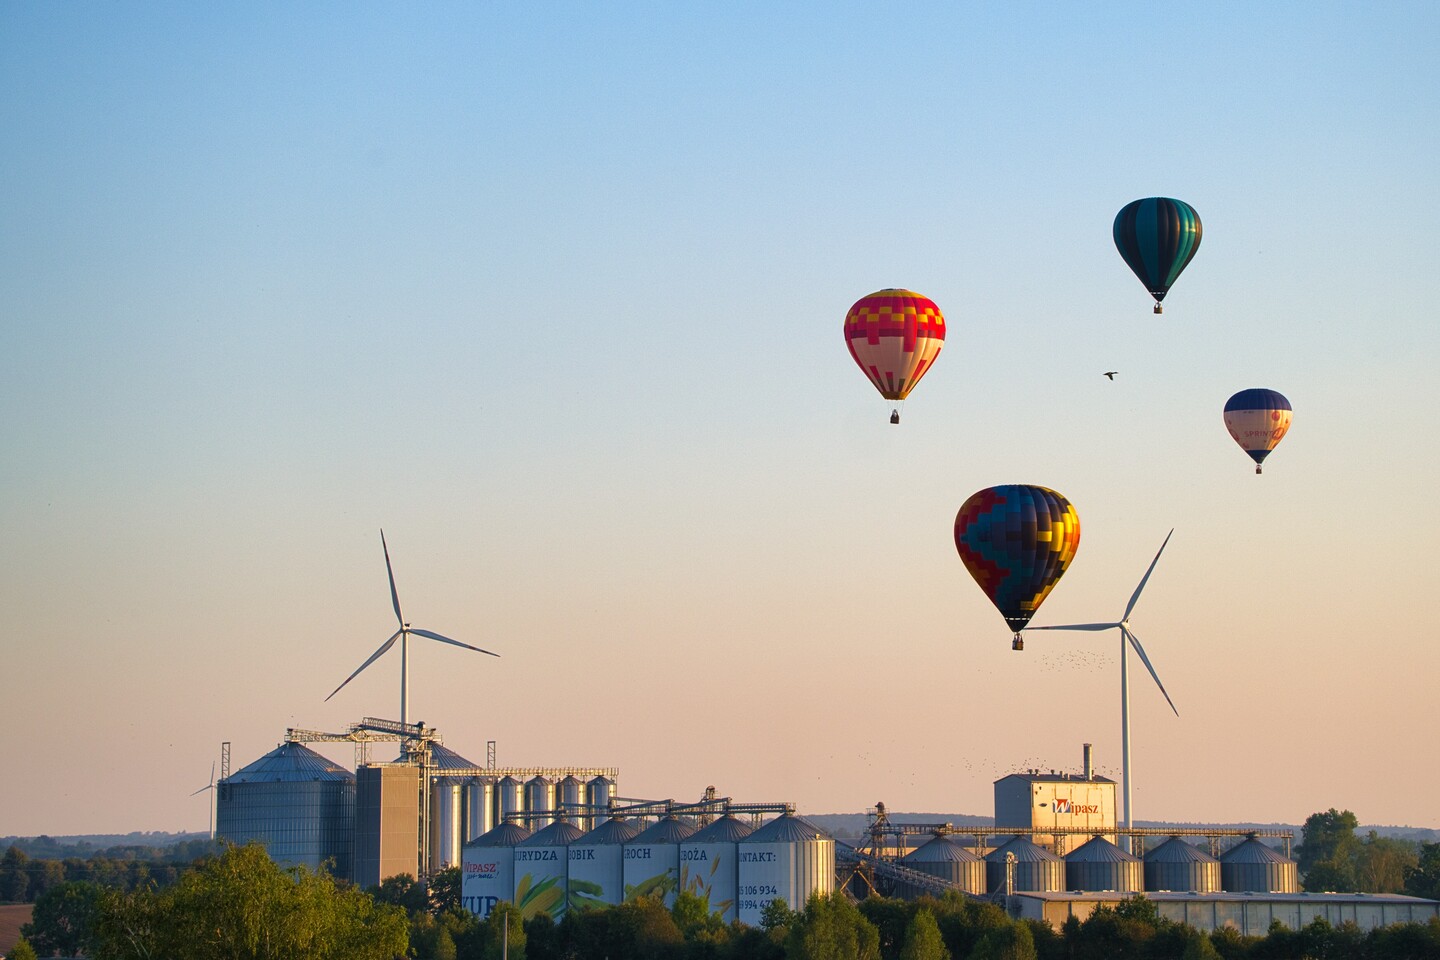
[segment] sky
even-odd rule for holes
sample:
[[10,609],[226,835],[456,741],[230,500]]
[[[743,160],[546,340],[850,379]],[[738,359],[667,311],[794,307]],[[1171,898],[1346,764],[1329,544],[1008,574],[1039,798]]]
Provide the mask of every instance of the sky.
[[[993,812],[992,780],[1024,768],[1077,770],[1090,742],[1101,774],[1120,776],[1119,637],[1034,632],[1022,653],[955,553],[951,527],[961,502],[995,483],[1040,483],[1066,495],[1082,519],[1077,557],[1033,623],[1115,620],[1169,530],[1175,532],[1131,619],[1180,716],[1131,660],[1134,817],[1202,823],[1293,822],[1335,806],[1369,823],[1440,827],[1436,690],[1440,426],[1433,228],[1440,215],[1440,7],[1427,3],[812,3],[54,4],[0,4],[0,607],[8,624],[1,645],[0,836],[207,829],[210,767],[229,740],[235,770],[274,748],[289,727],[328,730],[399,713],[398,649],[324,700],[395,628],[379,539],[383,527],[407,620],[502,655],[500,660],[425,641],[412,645],[410,712],[479,764],[493,739],[502,766],[618,766],[625,796],[791,801],[803,812]],[[920,290],[946,313],[947,343],[898,425],[849,356],[840,329],[850,303],[885,286]],[[1130,199],[1180,197],[1200,212],[1205,239],[1159,315],[1112,245],[1111,221]],[[1294,404],[1294,427],[1259,476],[1222,426],[1224,400],[1250,386],[1278,389]]]

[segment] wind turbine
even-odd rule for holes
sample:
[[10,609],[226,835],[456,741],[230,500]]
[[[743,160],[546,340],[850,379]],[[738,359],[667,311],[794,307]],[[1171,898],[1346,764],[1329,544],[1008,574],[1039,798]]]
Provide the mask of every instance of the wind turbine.
[[1173,532],[1173,527],[1131,597],[1121,618],[1117,622],[1028,627],[1029,630],[1101,631],[1118,628],[1121,638],[1121,696],[1123,795],[1124,805],[1124,828],[1128,831],[1132,826],[1132,798],[1131,794],[1128,649],[1132,646],[1178,718],[1178,712],[1158,676],[1138,638],[1129,628],[1128,621],[1145,586]]
[[407,709],[408,693],[408,641],[411,634],[497,657],[493,652],[469,645],[428,630],[412,627],[403,618],[387,548],[382,528],[381,535],[393,608],[400,628],[326,698],[326,702],[395,644],[397,639],[402,642],[400,720],[403,727],[408,721]]
[[190,795],[192,797],[208,790],[211,794],[209,803],[210,821],[209,836],[212,841],[215,839],[215,764],[212,760],[212,769],[209,783],[205,786],[195,791]]

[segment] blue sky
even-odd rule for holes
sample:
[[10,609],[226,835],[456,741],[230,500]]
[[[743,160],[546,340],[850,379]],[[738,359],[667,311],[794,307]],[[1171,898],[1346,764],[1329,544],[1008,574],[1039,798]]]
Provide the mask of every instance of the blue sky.
[[[627,795],[792,800],[811,813],[866,808],[989,813],[992,780],[1021,766],[1074,767],[1090,741],[1101,767],[1119,770],[1117,660],[1110,637],[1036,636],[1022,655],[954,553],[953,513],[977,488],[1038,482],[1065,493],[1083,521],[1079,555],[1036,623],[1117,616],[1167,530],[1177,532],[1132,621],[1182,714],[1141,683],[1134,688],[1135,816],[1200,821],[1291,820],[1337,805],[1368,821],[1437,826],[1433,687],[1440,659],[1424,601],[1434,590],[1440,450],[1434,314],[1439,12],[1429,4],[991,5],[258,5],[9,3],[0,9],[0,443],[0,607],[10,612],[3,769],[30,771],[0,792],[0,833],[204,828],[203,783],[222,739],[247,763],[296,726],[327,729],[398,712],[394,653],[325,704],[320,701],[393,630],[377,531],[386,528],[402,601],[414,623],[504,654],[498,661],[447,648],[412,651],[412,710],[472,759],[494,738],[502,763],[620,765]],[[946,311],[950,338],[899,427],[847,355],[839,327],[852,301],[888,285],[921,290]],[[1124,202],[1150,194],[1181,197],[1201,212],[1205,241],[1158,316],[1112,246],[1109,224]],[[1225,398],[1255,385],[1281,390],[1296,407],[1292,432],[1258,479],[1221,424]]]

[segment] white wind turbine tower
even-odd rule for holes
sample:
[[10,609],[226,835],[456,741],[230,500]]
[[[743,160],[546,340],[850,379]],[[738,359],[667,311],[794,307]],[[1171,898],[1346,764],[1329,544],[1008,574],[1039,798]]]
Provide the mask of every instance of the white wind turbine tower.
[[403,727],[408,721],[408,641],[411,634],[497,657],[493,652],[469,645],[428,630],[413,627],[403,619],[386,542],[382,528],[381,535],[393,608],[400,628],[326,698],[326,703],[341,689],[393,646],[398,638],[401,642],[401,682],[400,721]]
[[[1132,826],[1132,797],[1131,786],[1128,657],[1128,649],[1132,646],[1178,718],[1178,712],[1148,658],[1138,638],[1129,628],[1128,620],[1145,586],[1173,532],[1173,527],[1131,597],[1121,618],[1117,622],[1028,627],[1029,630],[1101,631],[1118,628],[1121,638],[1120,662],[1121,666],[1122,772],[1124,812],[1124,828],[1128,831]],[[1131,845],[1127,834],[1127,848]]]
[[206,791],[210,791],[209,806],[210,822],[209,833],[209,837],[212,842],[215,838],[215,813],[216,809],[215,776],[215,764],[212,760],[212,769],[209,783],[205,786],[193,792],[190,796],[194,796]]

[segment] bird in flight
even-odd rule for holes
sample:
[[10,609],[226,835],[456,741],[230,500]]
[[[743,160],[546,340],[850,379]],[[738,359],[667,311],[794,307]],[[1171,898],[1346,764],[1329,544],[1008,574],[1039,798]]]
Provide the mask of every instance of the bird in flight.
[[1113,381],[1118,371],[1108,371],[1102,374],[1112,381]]

